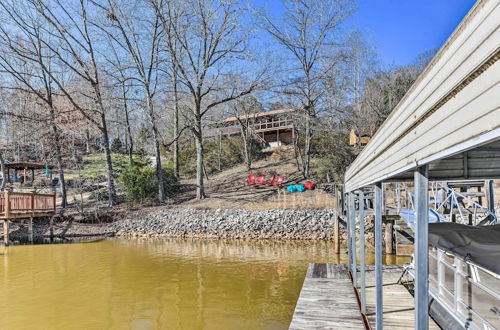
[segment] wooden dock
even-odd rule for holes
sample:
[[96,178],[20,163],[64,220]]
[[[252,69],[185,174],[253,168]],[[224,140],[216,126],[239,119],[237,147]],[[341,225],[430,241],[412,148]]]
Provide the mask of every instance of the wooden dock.
[[[396,266],[384,266],[383,273],[383,303],[384,307],[383,314],[383,321],[384,329],[406,329],[414,327],[415,314],[413,297],[409,292],[402,284],[398,284],[398,280],[402,273],[402,267]],[[367,317],[372,328],[375,329],[375,278],[373,268],[369,267],[366,273],[366,299]],[[429,317],[429,329],[440,329],[440,327]]]
[[[347,270],[347,265],[341,264],[309,264],[305,280],[296,307],[291,324],[289,329],[367,329],[362,316],[356,294]],[[383,323],[385,329],[403,329],[414,328],[414,299],[405,287],[397,282],[404,269],[400,266],[384,266],[383,273]],[[367,312],[366,317],[370,328],[375,329],[375,282],[373,265],[367,265],[366,282],[366,292]],[[440,327],[430,318],[429,329],[440,329]]]
[[353,286],[347,271],[347,265],[341,264],[309,264],[307,274],[297,304],[289,330],[290,329],[302,330],[313,329],[364,329],[365,327],[361,314]]
[[[9,224],[11,220],[18,219],[28,219],[29,242],[33,242],[33,218],[42,217],[53,217],[56,212],[56,195],[52,194],[28,193],[14,192],[7,190],[0,194],[0,220],[3,220],[3,230],[4,244],[9,245]],[[52,232],[52,219],[51,221],[51,234]]]

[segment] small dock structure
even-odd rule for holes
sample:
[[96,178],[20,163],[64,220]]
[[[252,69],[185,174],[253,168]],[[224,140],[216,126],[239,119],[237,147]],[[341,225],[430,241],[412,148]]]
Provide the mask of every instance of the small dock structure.
[[33,218],[50,217],[52,222],[52,218],[56,212],[56,193],[44,194],[32,192],[14,192],[7,189],[4,192],[0,193],[0,218],[3,222],[4,245],[9,245],[9,225],[12,220],[21,219],[28,219],[28,225],[29,241],[33,243]]
[[365,325],[361,314],[359,308],[357,300],[347,268],[346,264],[310,264],[304,282],[297,304],[291,324],[289,329],[293,330],[322,329],[364,329]]
[[[353,285],[351,275],[346,264],[310,264],[303,285],[290,327],[291,330],[326,329],[376,329],[376,306],[375,277],[373,265],[366,265],[366,280],[365,284],[366,306],[362,306],[360,287],[363,284]],[[382,315],[385,329],[406,329],[411,328],[415,321],[413,297],[404,285],[399,282],[403,267],[395,265],[383,265],[384,307]],[[428,325],[429,329],[441,329],[431,318]],[[361,308],[366,308],[363,314]]]

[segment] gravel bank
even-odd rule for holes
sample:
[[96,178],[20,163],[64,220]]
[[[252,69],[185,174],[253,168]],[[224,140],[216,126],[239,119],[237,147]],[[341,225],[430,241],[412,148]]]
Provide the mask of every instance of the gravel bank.
[[305,211],[297,210],[237,210],[233,209],[213,210],[185,209],[173,209],[169,210],[152,212],[139,219],[131,219],[116,221],[108,226],[118,236],[147,237],[211,238],[234,239],[274,239],[307,240],[333,240],[334,218],[335,212],[330,210],[309,210]]

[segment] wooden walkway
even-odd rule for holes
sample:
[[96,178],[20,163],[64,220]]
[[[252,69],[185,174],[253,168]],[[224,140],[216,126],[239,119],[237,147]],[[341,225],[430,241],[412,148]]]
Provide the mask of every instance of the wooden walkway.
[[347,266],[340,264],[309,264],[308,271],[297,304],[289,330],[290,329],[299,329],[303,330],[312,329],[364,329],[365,326],[360,313],[358,304],[352,284],[347,272]]
[[[414,307],[414,301],[413,297],[403,285],[397,283],[402,272],[402,268],[397,266],[384,266],[383,277],[383,303],[384,307],[383,314],[383,323],[384,329],[410,329],[414,327],[414,318],[415,314]],[[367,317],[372,328],[375,329],[375,278],[373,268],[370,267],[366,274],[366,297]],[[429,329],[440,329],[440,327],[429,317]]]
[[[290,329],[366,329],[352,283],[347,272],[347,264],[309,264],[307,274],[297,304],[290,327]],[[414,324],[414,302],[413,297],[403,285],[396,283],[404,270],[401,266],[384,266],[383,275],[383,300],[384,306],[383,321],[384,329],[412,329]],[[366,284],[367,319],[372,329],[375,329],[375,282],[373,265],[367,265]],[[434,321],[430,318],[429,329],[441,329]]]

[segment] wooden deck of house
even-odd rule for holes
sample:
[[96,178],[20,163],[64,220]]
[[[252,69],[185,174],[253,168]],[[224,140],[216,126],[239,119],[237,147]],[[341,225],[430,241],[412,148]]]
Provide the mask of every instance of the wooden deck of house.
[[0,220],[3,220],[3,228],[4,244],[9,245],[9,224],[11,220],[18,219],[28,219],[29,240],[33,242],[33,230],[32,223],[34,218],[43,217],[53,217],[56,212],[56,195],[52,194],[28,193],[14,192],[7,190],[0,194]]
[[[297,304],[290,327],[290,329],[364,329],[368,328],[361,313],[358,299],[347,269],[347,265],[337,264],[310,264],[307,273]],[[384,311],[383,315],[384,329],[405,329],[412,328],[414,324],[414,298],[403,285],[397,283],[403,268],[396,266],[384,266],[383,277],[383,297]],[[367,278],[366,282],[367,306],[366,320],[371,328],[375,329],[375,289],[373,271],[373,266],[367,265]],[[428,329],[440,329],[431,318]]]

